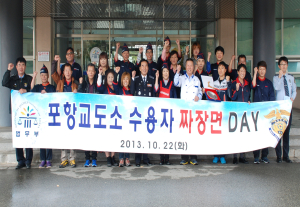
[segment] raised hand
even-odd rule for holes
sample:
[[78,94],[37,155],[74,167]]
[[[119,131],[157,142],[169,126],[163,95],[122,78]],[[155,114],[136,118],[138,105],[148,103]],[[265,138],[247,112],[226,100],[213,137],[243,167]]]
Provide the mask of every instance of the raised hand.
[[143,47],[140,47],[139,49],[139,53],[142,54],[143,52]]
[[176,43],[179,47],[180,44],[180,40],[178,39],[177,38]]
[[164,47],[168,47],[169,45],[169,41],[165,41]]
[[136,71],[132,71],[132,78],[135,78],[136,74]]
[[281,70],[279,70],[279,77],[280,79],[283,75],[283,71]]
[[256,66],[254,69],[254,75],[256,75],[258,71],[258,68]]
[[230,82],[230,76],[226,76],[226,81],[229,82]]
[[54,60],[56,61],[60,61],[61,59],[59,55],[55,55]]
[[37,78],[36,77],[38,73],[36,70],[33,74],[33,78]]
[[232,55],[232,56],[231,60],[234,61],[235,59],[235,55]]
[[83,77],[80,77],[79,79],[79,83],[82,84],[83,82]]
[[120,70],[120,67],[118,66],[115,68],[115,72],[118,74]]
[[8,66],[8,70],[12,70],[14,68],[14,64],[13,63],[9,63]]
[[180,73],[181,69],[181,65],[177,65],[177,68],[176,68],[178,75]]
[[120,43],[118,43],[120,42],[116,43],[116,49],[118,50],[120,47]]
[[99,70],[99,75],[102,75],[102,71],[103,71],[102,67],[100,66],[98,70]]
[[156,79],[160,78],[159,77],[159,73],[158,69],[156,73],[155,76],[156,74]]
[[239,91],[239,83],[236,83],[236,91]]
[[211,52],[208,52],[208,56],[207,61],[209,61],[211,56]]

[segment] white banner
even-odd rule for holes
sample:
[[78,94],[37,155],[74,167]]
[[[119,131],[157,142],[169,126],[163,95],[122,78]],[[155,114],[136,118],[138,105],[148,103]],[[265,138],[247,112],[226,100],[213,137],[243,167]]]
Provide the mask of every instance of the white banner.
[[12,116],[13,146],[17,148],[41,148],[64,149],[73,149],[120,152],[169,154],[185,154],[206,155],[229,154],[252,151],[268,147],[275,147],[285,130],[288,123],[292,104],[290,100],[280,101],[255,103],[227,102],[214,102],[210,101],[188,102],[178,99],[173,99],[138,97],[102,95],[97,94],[67,93],[49,93],[45,94],[35,93],[20,94],[16,91],[12,91],[11,95],[12,101]]

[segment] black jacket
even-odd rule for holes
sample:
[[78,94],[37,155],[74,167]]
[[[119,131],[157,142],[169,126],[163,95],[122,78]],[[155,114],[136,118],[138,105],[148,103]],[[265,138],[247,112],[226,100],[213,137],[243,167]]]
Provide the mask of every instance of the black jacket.
[[[78,85],[78,92],[83,93],[89,93],[89,88],[90,84],[88,80],[84,80],[83,83]],[[93,93],[99,93],[97,89],[97,82],[95,78],[94,77],[93,87],[94,85],[93,89]]]
[[16,75],[10,76],[10,72],[11,71],[7,70],[4,75],[3,78],[2,82],[2,86],[6,87],[10,89],[16,90],[20,90],[21,88],[26,89],[27,92],[30,92],[31,86],[32,76],[26,74],[25,73],[23,78],[19,78],[18,74]]
[[155,97],[157,92],[155,89],[155,80],[153,76],[147,75],[147,77],[146,84],[144,84],[142,77],[143,76],[136,76],[134,80],[135,81],[132,81],[130,89],[131,89],[131,94],[134,96],[140,96],[151,97]]

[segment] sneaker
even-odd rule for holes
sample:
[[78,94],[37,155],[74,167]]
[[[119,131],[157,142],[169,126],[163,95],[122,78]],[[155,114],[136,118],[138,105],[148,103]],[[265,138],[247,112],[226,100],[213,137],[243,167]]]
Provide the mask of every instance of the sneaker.
[[110,167],[112,166],[111,159],[111,157],[107,157],[107,166]]
[[45,160],[44,162],[43,160],[39,166],[39,168],[44,168],[46,164]]
[[63,160],[59,166],[59,168],[64,168],[69,165],[69,164],[68,160],[65,160],[64,162]]
[[120,159],[119,166],[120,167],[124,167],[124,159]]
[[269,161],[267,157],[265,157],[260,160],[265,163],[269,163]]
[[254,158],[254,164],[260,164],[260,162],[258,158]]
[[187,165],[189,163],[187,161],[183,160],[180,162],[180,165]]
[[116,161],[114,155],[111,159],[111,162],[113,166],[118,166],[118,163]]
[[125,162],[127,167],[131,166],[131,164],[128,158],[126,158]]
[[276,162],[278,163],[282,163],[282,159],[279,157],[278,156]]
[[283,160],[284,161],[288,163],[292,163],[292,161],[288,158],[290,157],[284,157]]
[[226,164],[226,162],[225,157],[220,157],[220,160],[221,164]]
[[196,159],[192,159],[190,162],[190,164],[194,165],[198,165],[198,163]]
[[218,163],[219,159],[219,157],[214,157],[213,162],[213,163],[217,164],[215,163]]
[[92,167],[97,167],[97,162],[96,161],[98,160],[92,160]]
[[239,158],[239,162],[241,163],[248,164],[250,163],[244,158]]
[[236,157],[234,157],[233,162],[233,164],[238,164],[238,161]]
[[73,168],[75,168],[76,167],[75,160],[71,160],[70,162],[70,166]]
[[46,161],[46,168],[51,168],[52,166],[52,165],[51,161]]
[[90,160],[86,160],[86,163],[85,161],[84,167],[89,167],[90,165]]

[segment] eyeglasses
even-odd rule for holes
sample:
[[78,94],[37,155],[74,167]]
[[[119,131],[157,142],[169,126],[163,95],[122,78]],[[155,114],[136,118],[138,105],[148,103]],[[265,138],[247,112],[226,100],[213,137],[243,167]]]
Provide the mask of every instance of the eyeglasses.
[[282,66],[286,66],[288,64],[279,64]]
[[67,57],[69,55],[73,55],[75,53],[71,52],[70,53],[66,53]]

